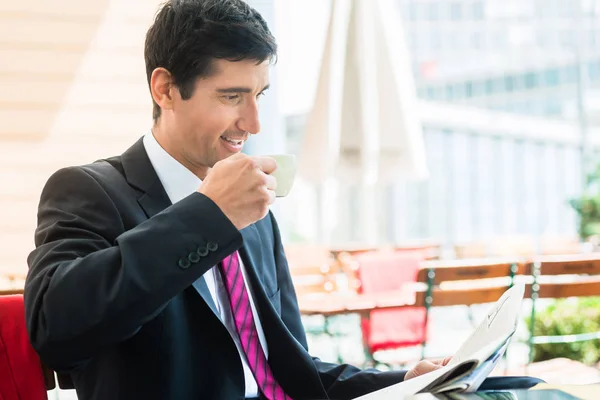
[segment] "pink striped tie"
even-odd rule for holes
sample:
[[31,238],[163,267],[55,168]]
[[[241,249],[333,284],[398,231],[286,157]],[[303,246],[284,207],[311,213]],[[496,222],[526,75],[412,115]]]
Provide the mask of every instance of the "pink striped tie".
[[292,400],[285,393],[274,377],[261,346],[253,316],[248,293],[244,283],[242,272],[240,266],[238,253],[237,251],[225,258],[219,265],[222,276],[229,296],[231,308],[236,328],[249,366],[263,395],[270,400]]

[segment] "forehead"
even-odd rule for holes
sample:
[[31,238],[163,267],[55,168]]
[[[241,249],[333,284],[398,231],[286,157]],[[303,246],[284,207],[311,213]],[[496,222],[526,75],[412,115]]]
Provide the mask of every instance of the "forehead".
[[209,88],[240,87],[244,87],[253,90],[261,91],[269,82],[270,64],[269,60],[259,63],[254,60],[230,61],[226,60],[218,59],[213,61],[213,72],[208,78],[198,80],[198,85]]

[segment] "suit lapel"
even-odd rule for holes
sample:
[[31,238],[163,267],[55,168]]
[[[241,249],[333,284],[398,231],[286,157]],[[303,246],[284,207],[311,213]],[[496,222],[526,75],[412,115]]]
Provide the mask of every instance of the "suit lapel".
[[[249,226],[241,231],[244,245],[239,251],[241,257],[245,267],[250,284],[253,289],[253,293],[258,291],[266,297],[266,293],[264,291],[263,282],[261,282],[256,269],[263,265],[262,248],[259,234],[255,225],[254,224]],[[248,249],[255,249],[252,251],[248,251]]]
[[[141,138],[122,155],[122,163],[125,177],[129,184],[142,192],[137,200],[141,207],[149,218],[150,218],[162,211],[172,204],[149,159]],[[217,308],[206,283],[204,277],[200,277],[192,285],[219,319],[220,318]]]

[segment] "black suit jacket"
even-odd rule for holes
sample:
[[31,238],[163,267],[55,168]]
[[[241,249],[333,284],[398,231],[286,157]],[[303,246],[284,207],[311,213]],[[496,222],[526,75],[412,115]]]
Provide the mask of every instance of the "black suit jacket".
[[236,229],[213,201],[197,192],[172,206],[146,154],[143,144],[140,140],[121,156],[78,167],[64,168],[50,177],[41,195],[35,239],[36,248],[28,257],[29,271],[25,288],[26,319],[31,341],[45,363],[58,371],[70,374],[80,400],[101,399],[244,399],[243,371],[239,354],[219,316],[202,275],[235,250],[240,250],[269,348],[269,363],[277,380],[293,399],[347,399],[401,381],[405,372],[361,371],[351,366],[328,364],[310,356],[277,224],[272,214],[241,231]]

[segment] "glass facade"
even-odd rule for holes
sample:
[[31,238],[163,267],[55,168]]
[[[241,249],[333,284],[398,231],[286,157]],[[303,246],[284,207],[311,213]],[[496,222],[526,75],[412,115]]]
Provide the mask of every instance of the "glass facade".
[[[582,188],[581,175],[580,148],[576,143],[501,135],[492,135],[481,132],[433,129],[425,125],[426,154],[430,175],[428,180],[420,182],[403,182],[379,189],[380,208],[386,211],[385,226],[381,227],[380,235],[388,242],[396,243],[426,238],[433,238],[448,246],[454,243],[488,239],[504,235],[529,235],[533,237],[567,235],[576,235],[576,215],[567,203],[569,199],[578,195]],[[333,240],[340,243],[358,241],[361,233],[355,218],[360,212],[358,187],[346,187],[339,195],[341,199],[337,217],[338,222],[333,234]],[[288,151],[295,152],[301,139],[304,119],[297,116],[288,118]]]
[[[443,80],[436,82],[421,81],[418,87],[418,96],[423,99],[436,101],[455,102],[498,110],[530,115],[565,116],[565,107],[576,101],[578,73],[577,65],[571,63],[519,72],[505,73],[478,78]],[[600,57],[591,59],[584,64],[584,73],[591,88],[600,87]],[[549,96],[550,91],[553,95]]]
[[600,92],[600,0],[398,0],[414,65],[414,73],[420,98],[438,101],[457,102],[489,109],[531,115],[571,118],[578,117],[572,110],[577,107],[578,65],[582,63],[582,83],[586,92]]

